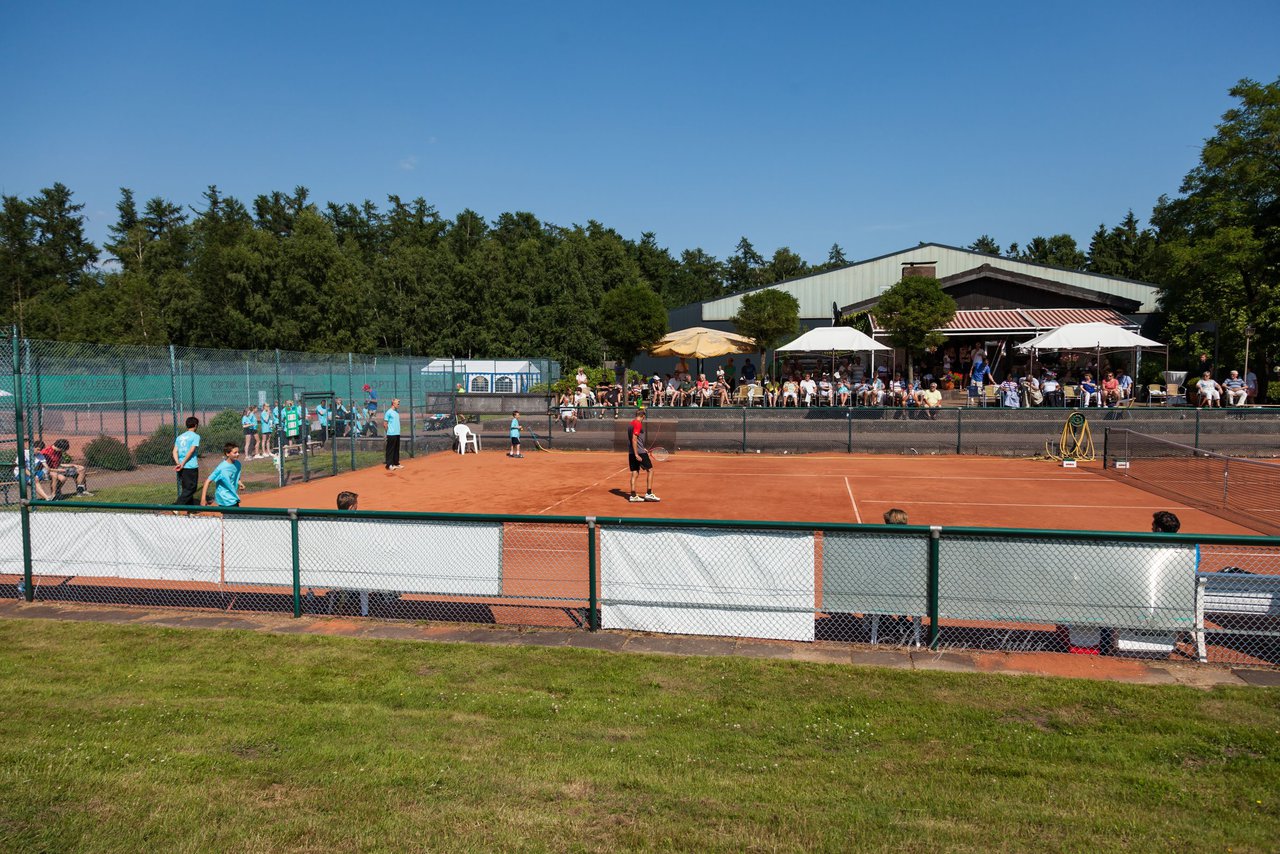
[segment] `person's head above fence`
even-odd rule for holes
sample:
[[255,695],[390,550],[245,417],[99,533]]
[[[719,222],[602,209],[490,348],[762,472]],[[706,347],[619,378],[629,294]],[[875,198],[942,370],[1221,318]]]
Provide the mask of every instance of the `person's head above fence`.
[[336,502],[338,510],[358,510],[358,494],[351,491],[342,491],[337,496]]
[[1157,511],[1153,514],[1152,529],[1152,533],[1177,533],[1180,529],[1180,520],[1175,514],[1169,511]]
[[190,416],[185,420],[185,425],[188,430],[193,430],[198,427],[200,422],[198,418],[194,416]]
[[883,513],[884,524],[891,525],[904,525],[908,524],[908,516],[905,510],[897,508],[893,508]]

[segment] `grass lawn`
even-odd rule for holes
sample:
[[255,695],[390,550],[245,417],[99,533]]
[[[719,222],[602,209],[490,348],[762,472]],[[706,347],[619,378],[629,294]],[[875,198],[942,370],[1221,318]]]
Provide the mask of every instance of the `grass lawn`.
[[1269,851],[1280,837],[1280,692],[1262,689],[1193,690],[1051,679],[895,671],[737,658],[671,658],[546,648],[443,645],[30,620],[0,621],[0,788],[0,850],[635,850],[746,851],[935,848],[947,851],[1168,850]]

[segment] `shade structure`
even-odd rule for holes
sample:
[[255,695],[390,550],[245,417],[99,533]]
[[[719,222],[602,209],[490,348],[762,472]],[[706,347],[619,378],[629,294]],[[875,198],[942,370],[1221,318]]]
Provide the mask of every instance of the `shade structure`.
[[1030,340],[1017,345],[1021,351],[1040,350],[1092,350],[1129,349],[1141,347],[1164,347],[1162,343],[1144,337],[1122,327],[1105,323],[1082,323],[1078,324],[1068,324],[1042,334]]
[[879,343],[861,331],[847,326],[816,327],[793,341],[776,349],[780,352],[840,353],[890,350],[889,346]]
[[657,357],[685,357],[703,359],[738,353],[754,353],[758,348],[754,339],[720,330],[701,327],[693,327],[668,333],[650,349],[650,355]]

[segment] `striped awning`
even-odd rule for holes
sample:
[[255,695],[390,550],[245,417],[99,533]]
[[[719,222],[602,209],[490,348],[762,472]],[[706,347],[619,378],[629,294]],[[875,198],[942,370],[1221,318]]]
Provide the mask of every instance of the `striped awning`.
[[[1072,323],[1107,323],[1135,330],[1139,325],[1113,309],[1103,308],[1079,309],[1020,309],[958,310],[954,318],[939,330],[952,335],[981,334],[1034,335]],[[872,315],[873,334],[881,333],[885,330]]]

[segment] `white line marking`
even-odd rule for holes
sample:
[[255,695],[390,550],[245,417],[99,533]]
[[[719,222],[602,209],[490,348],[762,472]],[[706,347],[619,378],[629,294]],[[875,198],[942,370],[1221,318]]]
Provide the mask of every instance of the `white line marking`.
[[545,514],[551,509],[581,494],[598,486],[606,481],[611,479],[621,473],[628,471],[628,467],[623,467],[617,471],[593,483],[539,511],[538,515]]
[[848,477],[845,477],[844,480],[846,487],[848,493],[855,513],[855,517],[858,524],[862,524],[862,521],[856,500],[854,498]]

